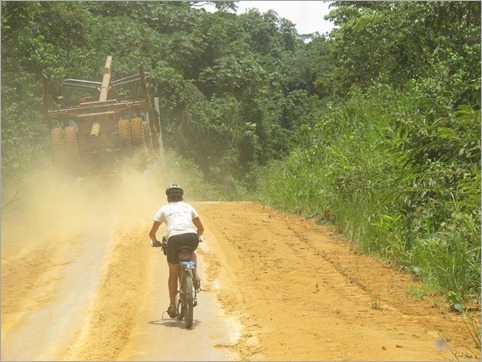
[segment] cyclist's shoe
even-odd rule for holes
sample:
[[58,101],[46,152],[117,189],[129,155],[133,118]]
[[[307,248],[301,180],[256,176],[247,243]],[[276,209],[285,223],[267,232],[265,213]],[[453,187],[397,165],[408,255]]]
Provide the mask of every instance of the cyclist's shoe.
[[175,318],[177,314],[175,305],[170,305],[168,308],[167,312],[171,318]]
[[196,291],[199,291],[200,289],[201,281],[199,277],[200,276],[196,276],[194,279],[193,283],[194,285],[194,289],[195,287]]

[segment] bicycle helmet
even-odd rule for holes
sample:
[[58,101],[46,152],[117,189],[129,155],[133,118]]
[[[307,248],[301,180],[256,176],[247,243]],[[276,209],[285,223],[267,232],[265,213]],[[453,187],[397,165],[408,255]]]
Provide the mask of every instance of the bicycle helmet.
[[170,184],[166,190],[166,194],[169,202],[174,201],[182,201],[183,197],[183,190],[180,185],[176,184]]

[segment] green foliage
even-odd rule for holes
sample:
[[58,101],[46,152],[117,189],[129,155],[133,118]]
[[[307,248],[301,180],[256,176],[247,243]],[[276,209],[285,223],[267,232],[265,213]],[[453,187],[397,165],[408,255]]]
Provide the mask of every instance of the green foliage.
[[[6,76],[15,78],[17,74],[24,72],[33,74],[39,80],[43,72],[48,72],[51,76],[60,80],[65,74],[65,70],[72,60],[71,55],[77,55],[76,49],[87,46],[87,28],[91,19],[89,14],[80,3],[60,2],[3,2],[2,7],[2,70],[7,72]],[[57,44],[63,44],[59,48]]]
[[251,50],[257,54],[268,55],[275,58],[281,56],[283,52],[296,50],[297,45],[296,34],[294,25],[287,20],[279,17],[277,13],[271,10],[263,14],[255,9],[249,9],[247,12],[239,16]]
[[204,88],[215,89],[220,94],[225,93],[239,95],[249,90],[262,84],[264,74],[264,70],[256,60],[249,56],[241,57],[234,55],[228,55],[218,59],[213,67],[209,67],[203,70],[199,80],[204,86]]
[[366,252],[378,252],[416,272],[430,286],[445,293],[456,293],[461,301],[480,292],[480,142],[480,112],[467,107],[438,118],[433,124],[428,124],[420,107],[426,102],[418,94],[402,92],[383,86],[376,86],[365,92],[353,91],[345,102],[327,102],[313,125],[302,125],[298,134],[298,146],[281,162],[273,163],[263,171],[259,185],[261,200],[274,206],[336,225],[342,233],[359,242]]
[[454,83],[447,87],[439,87],[438,91],[450,93],[455,97],[459,97],[458,104],[480,100],[480,68],[473,67],[480,59],[480,2],[384,2],[380,3],[366,2],[346,2],[341,4],[327,16],[340,27],[329,34],[333,41],[333,61],[337,66],[331,75],[337,79],[335,90],[337,94],[345,94],[352,85],[361,86],[369,86],[374,82],[381,82],[404,86],[408,80],[422,78],[422,83],[426,78],[438,83]]
[[99,81],[107,54],[113,56],[113,79],[135,74],[141,65],[155,77],[169,175],[193,190],[196,198],[220,199],[255,198],[285,210],[334,224],[367,252],[379,252],[420,276],[425,282],[442,291],[455,306],[480,291],[480,2],[336,2],[327,18],[337,26],[328,36],[298,36],[293,24],[272,11],[261,13],[254,9],[235,16],[236,2],[214,2],[218,11],[208,14],[197,1],[29,2],[3,1],[2,6],[2,186],[13,185],[24,171],[36,164],[48,162],[48,130],[42,119],[42,73],[58,84],[66,77]]
[[199,201],[211,201],[227,200],[226,195],[218,188],[206,182],[205,176],[196,163],[180,156],[174,152],[168,150],[165,154],[165,161],[170,166],[166,168],[161,177],[165,184],[177,183],[183,186],[187,190],[189,190],[188,200]]
[[[261,200],[279,208],[335,224],[343,232],[361,245],[365,251],[381,253],[420,276],[427,285],[442,292],[453,305],[463,303],[469,296],[478,296],[480,290],[480,2],[338,2],[327,18],[333,21],[337,27],[328,37],[315,39],[296,57],[305,73],[304,79],[312,82],[302,87],[325,98],[323,106],[310,113],[312,120],[298,125],[294,146],[287,157],[264,168],[258,184]],[[322,65],[317,71],[316,60]]]
[[415,266],[424,281],[447,294],[451,303],[463,303],[467,297],[477,297],[480,293],[480,244],[476,241],[480,240],[480,229],[479,225],[480,215],[476,216],[455,211],[449,215],[435,233],[429,236],[422,233],[416,239],[411,254],[411,265]]

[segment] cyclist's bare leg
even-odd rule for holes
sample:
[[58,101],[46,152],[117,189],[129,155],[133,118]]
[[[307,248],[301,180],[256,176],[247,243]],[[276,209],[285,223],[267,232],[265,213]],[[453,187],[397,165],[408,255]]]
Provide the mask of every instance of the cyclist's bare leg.
[[195,268],[193,270],[193,274],[194,280],[199,280],[200,278],[198,277],[197,270],[197,256],[195,252],[193,252],[191,258],[191,260],[195,262]]
[[174,264],[168,263],[169,268],[169,272],[168,287],[169,291],[170,305],[175,305],[175,297],[177,293],[178,273],[178,264]]

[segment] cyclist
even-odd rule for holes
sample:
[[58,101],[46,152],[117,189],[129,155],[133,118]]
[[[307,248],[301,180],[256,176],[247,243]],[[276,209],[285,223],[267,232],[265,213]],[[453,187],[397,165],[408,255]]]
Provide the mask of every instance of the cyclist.
[[[181,246],[187,245],[191,246],[194,250],[198,247],[199,239],[204,232],[204,228],[198,213],[190,204],[183,202],[183,198],[184,190],[177,184],[171,184],[166,190],[168,204],[161,207],[156,213],[154,217],[154,221],[149,234],[151,242],[151,246],[160,246],[161,244],[156,237],[156,233],[160,225],[164,222],[167,228],[167,260],[169,268],[168,291],[169,289],[170,304],[167,312],[171,318],[175,318],[176,314],[175,299],[177,291],[178,276],[179,250]],[[200,280],[197,274],[197,269],[194,269],[194,285],[196,289],[200,289]],[[193,252],[191,259],[197,263],[196,253]]]

